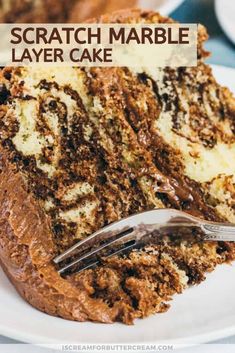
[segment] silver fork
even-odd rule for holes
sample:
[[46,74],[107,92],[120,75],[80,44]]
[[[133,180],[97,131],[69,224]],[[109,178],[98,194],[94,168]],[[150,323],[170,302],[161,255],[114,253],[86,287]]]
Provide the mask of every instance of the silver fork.
[[101,258],[107,258],[116,254],[124,253],[128,250],[158,241],[168,234],[182,238],[185,236],[197,237],[201,241],[230,241],[235,242],[235,224],[227,223],[219,223],[206,221],[190,215],[184,212],[172,209],[154,209],[154,210],[143,212],[126,218],[111,224],[99,230],[83,240],[80,241],[53,260],[57,267],[60,274],[65,275],[69,273],[77,273],[94,266],[100,263]]

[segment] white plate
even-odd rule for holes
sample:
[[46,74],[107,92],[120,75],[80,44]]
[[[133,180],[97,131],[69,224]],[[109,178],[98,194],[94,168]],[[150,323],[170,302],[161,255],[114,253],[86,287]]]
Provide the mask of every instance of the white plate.
[[139,0],[138,2],[138,6],[139,8],[148,9],[153,9],[159,12],[160,14],[165,16],[170,14],[172,12],[183,3],[184,0]]
[[218,20],[221,26],[225,33],[234,44],[235,44],[235,1],[233,0],[216,0],[215,3],[215,9]]
[[[235,288],[235,263],[233,266],[225,265],[219,266],[213,273],[209,274],[207,280],[200,285],[186,290],[183,294],[175,296],[170,310],[166,314],[155,315],[143,320],[137,320],[134,326],[127,326],[123,324],[115,324],[109,325],[93,323],[83,323],[73,322],[49,316],[34,309],[20,298],[3,273],[0,270],[0,334],[26,342],[46,344],[72,343],[143,343],[147,344],[152,343],[161,344],[159,343],[186,344],[207,342],[235,334],[235,302],[234,298]],[[230,86],[235,93],[235,70],[222,67],[214,67],[214,74],[223,85]]]
[[183,3],[184,0],[167,0],[157,9],[161,15],[168,15],[172,12]]

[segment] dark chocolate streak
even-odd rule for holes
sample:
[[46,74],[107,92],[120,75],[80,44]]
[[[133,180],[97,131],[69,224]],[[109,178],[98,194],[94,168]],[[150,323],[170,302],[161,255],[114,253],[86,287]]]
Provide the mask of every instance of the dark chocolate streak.
[[[161,105],[161,101],[165,97],[160,97],[158,92],[156,83],[145,74],[140,74],[137,78],[126,69],[124,79],[122,70],[111,71],[106,75],[104,72],[105,81],[102,75],[103,71],[99,69],[92,69],[91,87],[96,81],[96,89],[91,92],[94,95],[98,95],[103,103],[105,102],[105,97],[109,97],[107,104],[112,104],[119,107],[119,118],[121,113],[135,133],[141,146],[150,154],[152,161],[156,167],[157,174],[156,178],[161,186],[156,191],[160,199],[164,202],[167,207],[176,207],[187,211],[194,215],[204,217],[211,220],[220,220],[220,218],[211,207],[206,205],[200,190],[200,184],[190,179],[183,174],[184,168],[179,158],[176,153],[163,139],[154,129],[153,125],[162,109]],[[146,113],[136,105],[136,101],[144,96],[148,109]],[[113,78],[111,73],[114,73]]]

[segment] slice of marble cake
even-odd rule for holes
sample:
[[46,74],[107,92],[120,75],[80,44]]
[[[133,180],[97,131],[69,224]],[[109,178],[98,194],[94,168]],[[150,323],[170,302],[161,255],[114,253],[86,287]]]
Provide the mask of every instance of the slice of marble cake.
[[[189,285],[198,283],[204,280],[206,272],[213,270],[217,264],[233,260],[235,247],[231,243],[187,241],[174,243],[165,241],[157,245],[148,244],[144,249],[132,251],[128,254],[104,260],[100,266],[66,278],[59,276],[51,259],[76,242],[109,223],[138,212],[155,208],[173,207],[209,220],[234,222],[235,110],[235,101],[231,93],[216,82],[209,67],[203,62],[207,54],[202,46],[207,36],[204,28],[199,26],[198,35],[198,66],[194,68],[165,69],[91,68],[5,68],[1,71],[0,112],[0,189],[0,260],[3,268],[21,295],[32,305],[49,314],[80,321],[90,320],[104,322],[122,321],[129,324],[136,318],[168,310],[168,302],[175,293],[180,293]],[[173,21],[156,13],[133,10],[102,17],[101,22],[164,23]]]

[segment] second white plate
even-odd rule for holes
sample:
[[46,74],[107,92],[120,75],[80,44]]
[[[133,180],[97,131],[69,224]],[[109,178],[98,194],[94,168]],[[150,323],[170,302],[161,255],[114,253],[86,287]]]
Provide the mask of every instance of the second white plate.
[[158,11],[161,15],[168,15],[172,12],[183,3],[184,0],[139,0],[137,6],[137,7],[149,10],[150,9]]
[[216,0],[215,3],[215,11],[219,22],[221,26],[225,33],[231,41],[235,44],[235,1],[233,0]]

